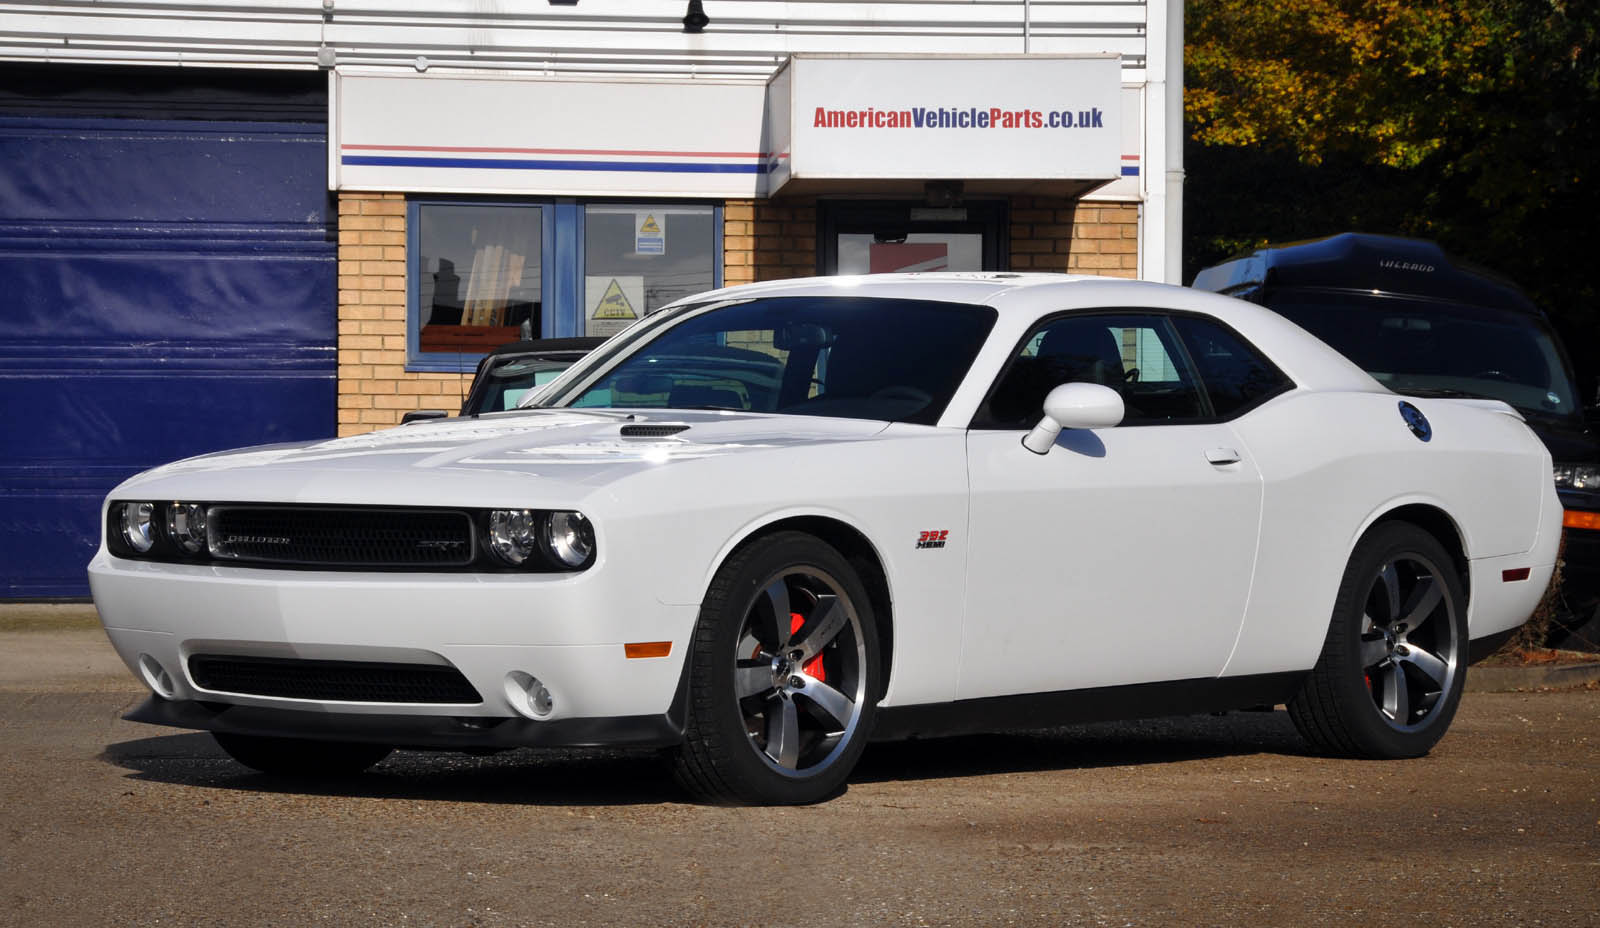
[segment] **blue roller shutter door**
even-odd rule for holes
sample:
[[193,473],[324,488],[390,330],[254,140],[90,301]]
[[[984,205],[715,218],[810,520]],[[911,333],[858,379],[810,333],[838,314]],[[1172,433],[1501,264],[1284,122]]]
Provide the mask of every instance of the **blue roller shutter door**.
[[4,512],[0,549],[5,599],[86,596],[85,566],[98,542],[99,503],[109,489],[132,473],[177,458],[231,447],[331,436],[335,429],[336,249],[326,183],[325,126],[313,123],[34,117],[0,117],[0,419],[0,507]]

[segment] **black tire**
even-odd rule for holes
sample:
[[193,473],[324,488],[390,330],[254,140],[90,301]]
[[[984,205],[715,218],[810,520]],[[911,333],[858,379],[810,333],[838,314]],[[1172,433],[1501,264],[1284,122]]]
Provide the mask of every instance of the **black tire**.
[[880,684],[878,641],[870,599],[856,571],[835,549],[807,533],[781,532],[755,540],[739,550],[718,570],[703,602],[688,660],[688,710],[684,741],[675,753],[675,775],[681,785],[698,799],[724,803],[799,804],[819,801],[839,791],[861,755],[872,727]]
[[259,772],[277,776],[304,778],[345,776],[360,773],[386,758],[394,749],[388,745],[352,743],[214,732],[213,737],[221,748],[236,761]]
[[1453,559],[1434,536],[1410,523],[1393,522],[1377,525],[1356,545],[1340,585],[1323,651],[1299,693],[1288,704],[1290,716],[1301,735],[1321,754],[1367,758],[1408,758],[1426,755],[1446,732],[1458,706],[1466,679],[1468,644],[1465,595]]

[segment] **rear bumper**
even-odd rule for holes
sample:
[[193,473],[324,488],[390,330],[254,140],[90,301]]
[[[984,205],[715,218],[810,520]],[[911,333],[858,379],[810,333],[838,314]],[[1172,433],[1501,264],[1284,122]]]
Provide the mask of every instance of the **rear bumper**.
[[288,737],[330,741],[375,743],[398,747],[437,750],[497,750],[524,747],[666,747],[682,741],[682,722],[674,720],[674,713],[606,718],[577,718],[537,721],[515,717],[464,717],[336,713],[168,699],[153,696],[123,717],[127,720],[179,728],[261,736]]

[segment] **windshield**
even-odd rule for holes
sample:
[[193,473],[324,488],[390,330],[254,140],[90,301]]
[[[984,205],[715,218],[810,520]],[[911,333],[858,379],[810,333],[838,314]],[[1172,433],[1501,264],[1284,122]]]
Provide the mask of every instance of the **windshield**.
[[934,423],[961,381],[996,319],[992,308],[927,301],[812,296],[758,299],[682,314],[671,324],[647,333],[640,346],[619,359],[615,353],[567,379],[539,399],[540,405],[590,408],[716,409]]
[[1405,394],[1465,395],[1502,400],[1527,414],[1566,417],[1579,413],[1569,369],[1553,336],[1541,320],[1526,314],[1456,303],[1353,293],[1280,290],[1271,292],[1267,305],[1334,347],[1390,389]]
[[475,412],[492,412],[515,408],[531,390],[551,382],[583,355],[580,351],[544,357],[521,357],[513,355],[500,358],[491,358],[480,375],[482,382],[482,398]]

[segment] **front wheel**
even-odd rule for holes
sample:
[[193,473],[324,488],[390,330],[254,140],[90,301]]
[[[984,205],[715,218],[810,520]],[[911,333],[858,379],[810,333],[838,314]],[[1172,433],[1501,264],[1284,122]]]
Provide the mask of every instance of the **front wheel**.
[[869,598],[854,568],[834,549],[811,535],[786,531],[759,539],[735,553],[716,574],[702,606],[689,661],[689,717],[675,766],[679,782],[699,798],[713,801],[788,804],[816,802],[840,788],[859,758],[871,728],[879,684],[878,640]]
[[221,748],[237,762],[265,774],[289,777],[324,777],[352,775],[363,771],[386,758],[394,750],[388,745],[320,741],[316,740],[213,732],[213,737]]
[[1459,704],[1466,677],[1467,634],[1465,596],[1451,557],[1434,537],[1415,525],[1397,522],[1377,526],[1357,545],[1341,582],[1323,652],[1299,693],[1289,703],[1290,716],[1298,730],[1315,749],[1324,753],[1371,758],[1405,758],[1425,755],[1445,733]]

